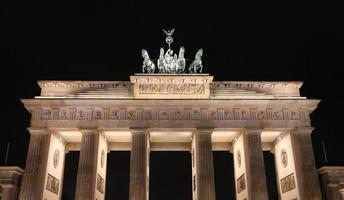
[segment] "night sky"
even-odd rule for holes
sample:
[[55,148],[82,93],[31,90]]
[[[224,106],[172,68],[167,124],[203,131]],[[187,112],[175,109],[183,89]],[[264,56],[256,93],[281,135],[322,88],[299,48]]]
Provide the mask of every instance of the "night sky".
[[[301,91],[302,96],[322,100],[318,107],[311,116],[312,125],[315,129],[312,136],[317,167],[328,165],[344,165],[343,144],[344,140],[343,121],[343,77],[342,69],[344,65],[344,12],[338,1],[304,0],[294,0],[282,1],[268,0],[209,1],[209,3],[178,1],[136,1],[129,0],[122,2],[106,0],[1,0],[0,5],[0,56],[1,76],[0,123],[1,127],[0,140],[0,165],[4,165],[6,146],[10,142],[10,150],[7,165],[18,165],[24,168],[29,138],[26,127],[30,126],[30,115],[25,110],[19,99],[32,98],[40,93],[36,80],[129,80],[129,76],[141,70],[142,61],[141,48],[147,49],[152,59],[159,56],[159,47],[165,47],[165,37],[161,30],[176,28],[172,47],[176,52],[181,45],[185,46],[187,58],[193,59],[195,52],[200,48],[204,49],[203,62],[205,72],[213,75],[215,80],[304,81]],[[191,200],[191,157],[189,152],[152,152],[151,157],[151,200]],[[108,162],[107,199],[128,200],[128,189],[130,152],[110,152]],[[217,200],[233,199],[234,195],[232,154],[225,152],[214,152],[214,161],[216,184]],[[74,199],[76,173],[79,153],[71,151],[67,156],[63,200]],[[271,199],[276,199],[276,189],[272,154],[264,152]],[[322,141],[326,147],[328,162],[325,161],[321,145]]]

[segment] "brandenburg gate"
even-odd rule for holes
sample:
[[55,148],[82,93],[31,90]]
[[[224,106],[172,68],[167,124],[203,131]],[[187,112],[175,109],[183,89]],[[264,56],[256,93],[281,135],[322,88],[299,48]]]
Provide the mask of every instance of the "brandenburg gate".
[[[236,200],[268,200],[263,151],[274,152],[277,183],[280,199],[285,200],[320,200],[321,195],[313,153],[311,137],[312,130],[310,118],[310,113],[316,108],[319,101],[300,96],[301,82],[255,82],[233,81],[213,81],[213,76],[202,73],[201,50],[197,52],[194,62],[190,65],[188,74],[183,67],[180,74],[177,69],[186,65],[178,57],[173,55],[169,48],[165,55],[161,53],[157,67],[149,58],[147,51],[143,50],[143,73],[131,75],[129,81],[38,81],[42,93],[33,99],[22,99],[26,109],[32,114],[29,130],[31,135],[26,164],[19,195],[19,200],[56,200],[61,199],[64,169],[65,154],[71,151],[80,151],[76,187],[75,200],[103,200],[106,192],[107,154],[111,151],[131,151],[129,200],[149,200],[150,151],[189,151],[191,155],[193,200],[215,200],[215,188],[213,158],[213,151],[227,151],[233,153],[236,195]],[[172,62],[177,61],[176,65],[168,65],[172,55]]]

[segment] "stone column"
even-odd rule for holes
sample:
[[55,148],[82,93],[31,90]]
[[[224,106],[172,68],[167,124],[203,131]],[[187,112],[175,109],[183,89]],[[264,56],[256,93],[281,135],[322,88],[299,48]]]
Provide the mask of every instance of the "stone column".
[[26,165],[21,185],[19,197],[20,200],[38,200],[42,199],[44,188],[44,181],[46,172],[46,168],[48,157],[48,153],[50,141],[50,135],[48,130],[43,129],[39,130],[35,129],[31,129],[30,132],[31,133],[29,146],[27,156]]
[[192,174],[193,196],[193,200],[215,200],[215,184],[214,175],[213,160],[212,143],[211,139],[212,129],[198,129],[193,133],[192,144]]
[[319,200],[321,199],[321,192],[317,174],[313,152],[311,137],[312,129],[308,128],[296,129],[291,131],[287,131],[274,142],[274,147],[276,164],[277,174],[279,181],[279,188],[281,200],[293,198]]
[[107,157],[108,146],[106,138],[101,135],[98,131],[94,130],[82,130],[82,138],[80,152],[78,171],[77,178],[75,199],[78,200],[95,200],[93,199],[103,200],[105,196],[105,185]]
[[340,196],[340,200],[344,200],[344,183],[342,187],[341,188],[341,189],[338,190],[339,196]]
[[149,198],[149,143],[149,139],[148,134],[145,129],[131,129],[132,136],[131,147],[130,171],[130,181],[129,196],[129,200],[148,200]]
[[62,183],[64,167],[65,151],[65,144],[62,137],[58,135],[58,133],[54,131],[42,129],[39,130],[35,129],[30,129],[31,137],[27,156],[26,167],[24,173],[20,191],[19,198],[25,200],[31,199],[38,200],[42,199],[59,200],[62,194]]
[[10,166],[8,167],[0,167],[0,186],[2,189],[2,200],[17,200],[18,190],[20,182],[21,177],[24,171],[20,168],[18,167],[14,167]]
[[240,132],[235,138],[233,142],[234,170],[235,172],[236,196],[236,200],[242,200],[246,199],[251,200],[264,200],[268,199],[267,187],[266,180],[265,170],[261,137],[261,131],[257,130],[249,130],[245,129]]
[[[325,197],[325,199],[338,200],[342,200],[341,193],[340,189],[344,189],[344,167],[336,166],[323,166],[317,170],[318,172],[323,193],[323,197]],[[341,191],[344,192],[344,190]]]

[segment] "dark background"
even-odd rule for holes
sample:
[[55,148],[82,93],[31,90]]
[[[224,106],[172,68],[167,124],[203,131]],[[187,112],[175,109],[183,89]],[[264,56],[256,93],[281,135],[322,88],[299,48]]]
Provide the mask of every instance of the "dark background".
[[[215,80],[304,81],[301,91],[303,96],[322,100],[318,107],[311,116],[315,129],[312,136],[317,167],[325,165],[344,165],[343,146],[344,139],[343,132],[343,74],[341,69],[344,65],[344,13],[340,1],[302,0],[290,0],[286,1],[264,0],[211,1],[204,3],[197,1],[134,1],[128,0],[124,2],[105,0],[1,0],[0,5],[0,63],[1,69],[0,132],[0,164],[25,166],[25,162],[29,137],[26,127],[30,126],[30,115],[25,110],[19,99],[32,98],[40,93],[36,80],[129,80],[129,75],[140,71],[142,62],[141,49],[146,48],[152,57],[158,57],[160,46],[166,46],[161,28],[170,29],[175,27],[174,42],[172,46],[176,51],[183,44],[186,49],[186,57],[192,59],[198,48],[204,48],[203,60],[205,72],[214,76]],[[151,200],[191,199],[191,174],[190,157],[189,153],[154,152],[151,156]],[[111,152],[109,156],[107,184],[107,199],[128,199],[129,152]],[[219,200],[233,198],[234,193],[233,178],[232,155],[227,152],[216,152],[214,156],[217,196]],[[67,156],[63,199],[73,199],[78,156],[78,152],[70,152]],[[265,151],[268,181],[274,183],[273,157]],[[7,143],[11,143],[8,162],[4,163]],[[276,199],[276,188],[272,185],[269,190],[271,199]],[[321,145],[322,141],[326,147],[328,162],[325,161]]]

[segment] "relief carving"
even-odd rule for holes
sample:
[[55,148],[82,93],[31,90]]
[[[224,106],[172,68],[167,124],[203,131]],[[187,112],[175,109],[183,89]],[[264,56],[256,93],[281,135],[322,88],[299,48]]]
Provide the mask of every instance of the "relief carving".
[[241,175],[237,180],[237,192],[238,194],[246,189],[245,173]]
[[168,95],[177,95],[175,94],[189,95],[202,94],[205,92],[205,88],[203,84],[183,83],[179,84],[171,83],[169,84],[140,84],[138,87],[139,91],[138,89],[139,94],[147,94]]
[[109,120],[118,120],[119,118],[119,116],[118,111],[110,111],[109,118]]
[[281,178],[281,183],[282,193],[285,193],[292,190],[296,188],[295,177],[294,179],[294,175],[293,173],[287,176],[282,179]]
[[93,112],[93,116],[92,119],[99,120],[101,120],[103,118],[102,115],[102,111],[100,110],[96,110]]
[[157,110],[153,108],[145,110],[141,108],[136,109],[132,107],[129,111],[123,108],[97,108],[93,109],[89,108],[84,109],[80,108],[76,109],[72,108],[51,109],[47,108],[38,108],[34,111],[32,120],[107,120],[309,120],[309,113],[304,109],[286,110],[288,109],[275,109],[269,108],[264,110],[255,108],[251,109],[243,108],[224,108],[206,109],[202,108],[198,109],[181,108],[171,109],[163,109]]
[[262,110],[259,110],[257,113],[257,119],[260,120],[265,120],[266,116],[266,111]]
[[60,110],[59,117],[60,120],[68,120],[68,118],[67,111],[65,110]]
[[104,194],[105,188],[105,182],[104,178],[103,178],[98,174],[97,173],[96,186],[97,189],[100,193]]
[[300,120],[300,113],[297,111],[291,111],[290,116],[291,116],[291,120]]
[[46,190],[47,190],[57,195],[58,195],[59,191],[59,183],[60,183],[59,179],[56,178],[50,174],[48,174],[47,179],[46,186]]
[[274,120],[283,120],[283,112],[281,111],[273,111],[272,118]]
[[52,120],[52,111],[49,109],[43,109],[41,117],[42,120]]

